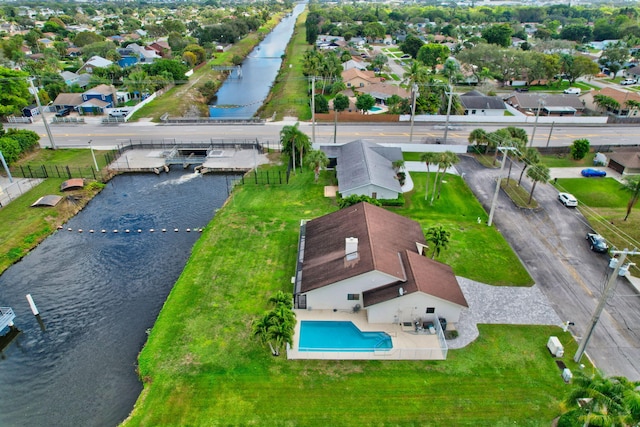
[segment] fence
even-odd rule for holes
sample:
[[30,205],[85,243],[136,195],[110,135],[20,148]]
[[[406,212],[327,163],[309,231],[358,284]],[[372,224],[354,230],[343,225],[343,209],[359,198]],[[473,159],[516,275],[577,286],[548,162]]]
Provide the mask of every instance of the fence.
[[277,185],[288,184],[290,173],[286,171],[279,170],[275,171],[258,171],[254,169],[254,170],[242,176],[238,184],[247,185]]
[[197,149],[244,150],[253,150],[257,149],[260,154],[270,151],[281,151],[281,146],[279,141],[265,141],[259,142],[258,140],[224,139],[211,139],[207,141],[195,141],[189,142],[177,141],[174,139],[152,140],[134,140],[130,139],[129,141],[119,145],[117,150],[120,155],[130,150],[158,150],[167,151],[184,148]]
[[105,176],[101,171],[97,171],[92,167],[84,167],[86,168],[54,165],[44,165],[34,166],[28,165],[12,168],[11,172],[14,177],[28,178],[33,179],[60,178],[68,179],[75,178],[81,178],[92,179],[100,181],[105,181]]
[[8,185],[4,187],[0,193],[0,207],[6,206],[12,201],[19,197],[23,194],[30,190],[42,182],[42,179],[21,179]]

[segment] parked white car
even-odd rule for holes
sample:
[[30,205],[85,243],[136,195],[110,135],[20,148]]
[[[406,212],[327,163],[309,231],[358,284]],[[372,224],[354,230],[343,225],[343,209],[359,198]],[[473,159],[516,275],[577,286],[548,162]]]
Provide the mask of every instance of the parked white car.
[[569,193],[560,192],[558,195],[558,200],[566,207],[576,207],[578,206],[578,202],[576,198],[573,195]]
[[630,85],[638,83],[636,79],[628,78],[623,80],[619,83],[622,85]]
[[565,95],[566,94],[573,94],[580,95],[582,89],[576,88],[571,87],[564,90]]

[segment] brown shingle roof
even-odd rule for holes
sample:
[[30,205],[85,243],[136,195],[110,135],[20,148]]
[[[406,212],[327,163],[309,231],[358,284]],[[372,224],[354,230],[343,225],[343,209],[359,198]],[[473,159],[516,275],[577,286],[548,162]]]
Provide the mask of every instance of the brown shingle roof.
[[626,168],[632,169],[636,169],[640,168],[640,153],[636,152],[615,152],[613,153],[606,153],[607,157],[611,160],[613,160]]
[[356,68],[351,68],[353,69],[346,70],[341,73],[344,82],[347,82],[356,78],[359,78],[372,83],[379,82],[380,78],[375,76],[375,72],[367,70],[360,70]]
[[608,87],[606,87],[592,93],[594,96],[599,94],[615,99],[619,103],[621,107],[624,107],[626,102],[627,101],[631,100],[640,102],[640,95],[634,92],[628,91],[623,91]]

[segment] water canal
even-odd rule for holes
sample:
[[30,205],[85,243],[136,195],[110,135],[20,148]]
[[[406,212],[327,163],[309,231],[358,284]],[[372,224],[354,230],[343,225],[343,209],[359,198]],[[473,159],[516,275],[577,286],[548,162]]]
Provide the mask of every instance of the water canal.
[[285,49],[291,38],[297,18],[304,11],[305,5],[301,3],[296,5],[292,13],[283,19],[248,56],[242,64],[241,69],[242,78],[238,76],[238,72],[234,71],[226,80],[217,92],[217,99],[209,109],[211,118],[226,119],[248,119],[253,117],[266,98],[274,82],[280,68]]
[[[182,271],[194,244],[201,234],[196,230],[206,225],[226,200],[233,176],[211,174],[205,175],[173,171],[169,174],[125,175],[115,177],[102,192],[60,230],[46,240],[27,256],[0,276],[0,303],[13,307],[17,315],[16,324],[23,332],[2,354],[0,361],[0,426],[115,426],[129,414],[142,388],[135,371],[137,356],[170,290]],[[47,330],[42,332],[25,299],[27,292],[33,296]],[[89,234],[90,229],[108,231]]]

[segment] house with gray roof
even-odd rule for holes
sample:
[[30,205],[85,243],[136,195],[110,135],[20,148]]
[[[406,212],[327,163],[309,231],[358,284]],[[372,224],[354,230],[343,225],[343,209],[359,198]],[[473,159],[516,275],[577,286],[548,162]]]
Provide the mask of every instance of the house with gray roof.
[[498,96],[488,96],[476,90],[474,90],[459,96],[460,101],[464,108],[464,115],[500,116],[504,116],[504,114],[506,107],[502,98]]
[[528,115],[553,116],[570,116],[581,115],[585,109],[585,104],[580,97],[574,94],[556,94],[534,93],[527,93],[513,92],[505,97],[505,102],[520,111]]
[[365,310],[369,323],[396,324],[408,323],[413,328],[414,324],[427,316],[442,317],[452,324],[458,323],[461,312],[468,304],[453,271],[449,266],[426,257],[427,243],[420,223],[382,208],[363,202],[317,218],[302,222],[300,232],[298,263],[294,280],[294,308],[310,310]]
[[79,74],[83,73],[87,73],[91,74],[94,68],[105,68],[113,64],[113,62],[107,59],[103,58],[99,56],[93,56],[84,63],[77,72]]
[[321,146],[320,149],[326,154],[330,161],[330,165],[334,165],[337,171],[338,189],[343,198],[352,195],[364,195],[376,199],[395,199],[403,192],[392,164],[395,160],[402,160],[402,150],[398,147],[384,147],[374,143],[361,140],[357,140],[343,145]]

